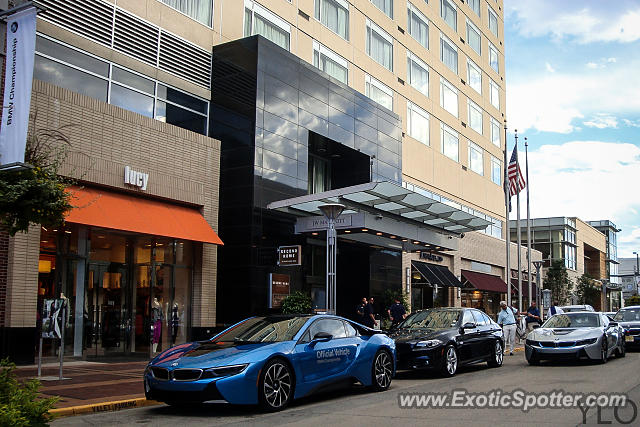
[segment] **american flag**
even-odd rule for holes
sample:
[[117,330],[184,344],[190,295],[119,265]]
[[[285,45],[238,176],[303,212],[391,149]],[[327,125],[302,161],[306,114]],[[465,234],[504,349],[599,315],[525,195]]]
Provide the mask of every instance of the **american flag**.
[[519,165],[517,151],[515,146],[508,166],[508,176],[510,191],[510,196],[514,196],[526,187],[526,183]]

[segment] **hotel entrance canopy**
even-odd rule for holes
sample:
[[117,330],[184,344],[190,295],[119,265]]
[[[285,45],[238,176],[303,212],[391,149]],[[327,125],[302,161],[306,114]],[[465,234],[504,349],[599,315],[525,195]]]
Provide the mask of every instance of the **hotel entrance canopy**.
[[363,218],[364,223],[359,223],[351,228],[359,226],[360,230],[368,232],[372,229],[378,231],[375,235],[385,238],[399,239],[405,242],[403,250],[424,250],[425,245],[428,249],[443,250],[457,249],[457,239],[451,238],[466,232],[483,230],[491,223],[457,208],[430,198],[392,182],[371,182],[357,185],[278,201],[270,203],[266,208],[282,211],[302,217],[317,216],[320,222],[323,217],[319,207],[328,203],[340,203],[346,207],[341,217],[351,218],[357,215]]

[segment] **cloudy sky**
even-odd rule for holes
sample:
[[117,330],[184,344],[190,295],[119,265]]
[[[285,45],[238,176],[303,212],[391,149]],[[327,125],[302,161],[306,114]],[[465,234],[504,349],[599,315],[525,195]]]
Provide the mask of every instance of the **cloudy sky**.
[[[505,0],[505,33],[508,125],[509,129],[509,152],[514,146],[513,130],[517,128],[519,137],[527,137],[529,142],[531,217],[562,216],[576,216],[584,220],[611,219],[622,231],[618,236],[618,257],[636,257],[631,252],[640,250],[640,0],[605,1],[601,0]],[[524,160],[524,147],[520,146],[520,160]],[[526,216],[525,203],[521,215]]]

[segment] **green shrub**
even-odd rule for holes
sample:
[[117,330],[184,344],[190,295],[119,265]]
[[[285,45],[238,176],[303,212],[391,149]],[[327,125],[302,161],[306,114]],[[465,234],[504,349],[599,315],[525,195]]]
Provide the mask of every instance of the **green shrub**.
[[631,296],[631,297],[625,300],[625,306],[627,306],[640,305],[640,296],[636,295],[635,296]]
[[296,291],[284,299],[282,303],[282,314],[305,314],[311,312],[312,305],[312,301],[311,297],[299,291]]
[[0,362],[0,426],[46,426],[52,418],[49,412],[57,401],[58,397],[44,398],[39,398],[40,381],[34,379],[21,383],[15,378],[15,364],[11,363],[7,358]]

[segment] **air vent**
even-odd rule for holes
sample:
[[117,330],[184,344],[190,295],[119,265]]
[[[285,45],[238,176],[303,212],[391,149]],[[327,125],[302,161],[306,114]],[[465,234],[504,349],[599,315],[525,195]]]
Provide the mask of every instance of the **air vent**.
[[118,9],[117,8],[116,13],[113,44],[115,48],[135,58],[154,66],[157,65],[158,28]]
[[206,51],[162,30],[161,30],[159,56],[159,67],[164,70],[170,72],[197,84],[209,87],[211,75],[211,54]]
[[39,17],[61,26],[97,42],[111,46],[113,18],[114,10],[113,5],[100,1],[72,0],[43,0],[38,3],[43,5],[46,9]]

